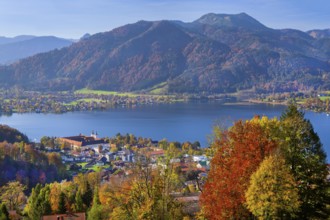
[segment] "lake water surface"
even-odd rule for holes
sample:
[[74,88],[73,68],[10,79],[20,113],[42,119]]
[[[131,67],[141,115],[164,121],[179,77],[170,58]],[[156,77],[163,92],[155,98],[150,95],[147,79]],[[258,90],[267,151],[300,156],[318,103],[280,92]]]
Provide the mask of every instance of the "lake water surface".
[[[117,108],[104,111],[82,112],[73,112],[62,114],[39,114],[35,113],[15,114],[8,116],[0,115],[0,124],[6,124],[19,130],[24,133],[32,140],[38,140],[43,136],[53,136],[57,137],[77,135],[81,133],[86,135],[90,134],[92,130],[97,131],[100,137],[110,137],[115,135],[119,132],[123,134],[131,133],[136,136],[149,137],[156,141],[165,138],[170,141],[200,141],[203,147],[208,145],[208,137],[212,132],[212,126],[216,123],[220,123],[228,126],[232,125],[234,120],[243,119],[250,119],[255,115],[265,115],[269,117],[279,117],[285,108],[284,106],[275,105],[253,104],[236,104],[226,105],[216,102],[191,102],[189,103],[161,104],[139,106],[132,108]],[[305,117],[311,120],[315,130],[319,135],[326,151],[330,156],[330,117],[323,113],[306,112]]]

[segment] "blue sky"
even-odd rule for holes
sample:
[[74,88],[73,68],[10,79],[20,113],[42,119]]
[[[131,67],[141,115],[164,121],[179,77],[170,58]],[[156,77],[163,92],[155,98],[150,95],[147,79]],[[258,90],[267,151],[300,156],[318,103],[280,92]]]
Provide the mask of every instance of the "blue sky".
[[291,28],[303,30],[330,28],[330,0],[0,0],[0,36],[6,36],[11,37],[23,34],[40,35],[53,35],[68,38],[79,38],[86,33],[93,33],[108,31],[116,27],[129,23],[133,23],[139,20],[160,20],[164,19],[175,20],[180,20],[188,22],[195,20],[204,14],[211,12],[215,13],[236,14],[241,12],[245,12],[267,26],[273,28]]

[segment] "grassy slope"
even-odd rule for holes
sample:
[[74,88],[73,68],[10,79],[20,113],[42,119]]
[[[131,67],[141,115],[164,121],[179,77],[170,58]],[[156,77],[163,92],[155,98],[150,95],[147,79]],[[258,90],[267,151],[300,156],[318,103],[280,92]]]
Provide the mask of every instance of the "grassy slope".
[[150,89],[148,92],[151,94],[164,94],[167,90],[167,82],[163,82],[163,83],[158,84],[154,86],[151,88]]
[[83,88],[85,89],[82,89],[75,91],[75,94],[87,94],[104,95],[109,95],[122,96],[135,97],[139,95],[132,93],[126,93],[128,92],[123,93],[112,91],[95,90],[90,90],[92,89]]

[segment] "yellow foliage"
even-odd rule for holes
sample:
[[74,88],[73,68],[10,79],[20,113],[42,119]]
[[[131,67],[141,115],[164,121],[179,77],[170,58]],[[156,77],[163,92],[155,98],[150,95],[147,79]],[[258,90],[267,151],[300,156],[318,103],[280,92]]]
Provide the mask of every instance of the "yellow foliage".
[[189,184],[188,186],[189,192],[194,193],[196,192],[196,188],[194,184]]
[[290,216],[294,216],[299,209],[300,205],[297,187],[293,177],[283,158],[276,155],[267,158],[262,162],[258,170],[251,176],[250,185],[246,193],[246,203],[249,210],[259,219],[281,219],[283,215]]
[[49,199],[50,205],[52,210],[58,210],[59,200],[61,192],[61,185],[59,183],[55,182],[51,184],[50,185],[50,190]]

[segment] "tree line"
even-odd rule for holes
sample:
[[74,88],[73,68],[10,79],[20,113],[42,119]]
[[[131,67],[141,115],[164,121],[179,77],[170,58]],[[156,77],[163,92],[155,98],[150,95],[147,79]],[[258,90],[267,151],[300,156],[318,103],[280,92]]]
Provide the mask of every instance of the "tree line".
[[[153,169],[145,163],[138,163],[132,168],[134,173],[127,178],[117,177],[108,182],[101,184],[101,174],[96,172],[85,174],[80,174],[74,177],[72,181],[55,182],[47,184],[38,184],[32,190],[31,194],[25,201],[22,199],[14,202],[15,195],[22,194],[24,186],[17,182],[11,182],[2,188],[7,193],[0,197],[5,207],[19,210],[19,206],[25,203],[26,205],[22,213],[26,219],[40,219],[44,215],[72,213],[83,212],[87,212],[87,219],[96,220],[111,219],[181,219],[185,216],[182,210],[182,204],[173,197],[172,193],[180,189],[180,181],[173,165],[168,160],[164,162],[168,165],[165,169],[160,167]],[[8,190],[13,185],[17,185],[15,192]]]
[[68,177],[65,165],[62,163],[62,159],[58,153],[47,153],[36,150],[33,144],[27,144],[23,142],[13,144],[5,142],[0,142],[0,186],[2,186],[9,182],[13,181],[17,181],[25,185],[29,192],[36,184],[41,183],[43,184],[61,180]]

